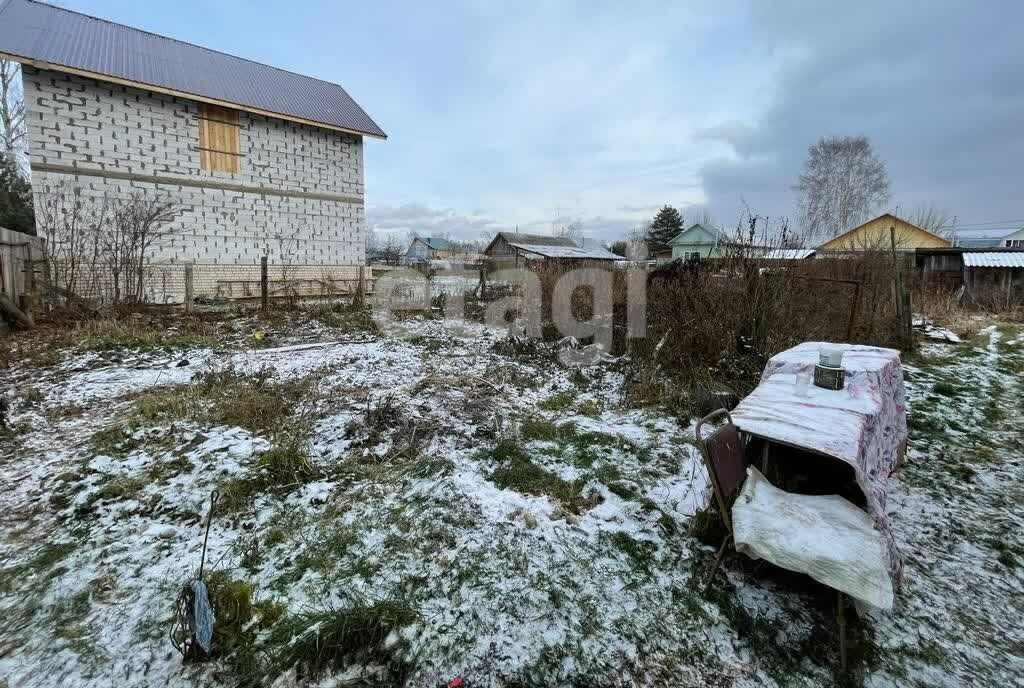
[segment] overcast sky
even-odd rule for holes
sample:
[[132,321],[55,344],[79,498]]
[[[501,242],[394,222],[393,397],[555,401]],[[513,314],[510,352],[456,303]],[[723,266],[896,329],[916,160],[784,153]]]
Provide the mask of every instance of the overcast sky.
[[367,223],[383,230],[477,238],[484,229],[550,230],[553,223],[581,217],[588,236],[610,240],[647,221],[662,204],[675,205],[691,218],[705,206],[717,223],[734,228],[744,201],[758,215],[795,216],[793,185],[809,145],[822,135],[868,135],[889,169],[896,210],[930,202],[957,216],[960,227],[1013,229],[1024,226],[1024,37],[1024,2],[706,2],[407,2],[300,2],[65,0],[63,6],[342,84],[389,135],[389,141],[366,140]]

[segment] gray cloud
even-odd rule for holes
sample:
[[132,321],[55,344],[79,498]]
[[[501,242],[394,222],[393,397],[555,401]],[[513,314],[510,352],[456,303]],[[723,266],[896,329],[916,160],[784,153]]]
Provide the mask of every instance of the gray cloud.
[[414,233],[424,236],[450,236],[461,239],[479,239],[485,231],[496,231],[503,228],[496,220],[485,215],[484,211],[478,210],[470,214],[460,213],[453,209],[435,209],[422,204],[405,204],[400,206],[370,206],[366,212],[367,226],[378,231],[392,233]]
[[697,134],[729,143],[731,154],[706,162],[700,170],[705,192],[716,217],[734,218],[742,197],[758,212],[774,216],[794,215],[795,197],[792,189],[809,145],[822,135],[869,135],[879,155],[887,162],[893,189],[893,206],[908,210],[921,203],[934,203],[968,221],[1024,217],[1018,200],[1024,144],[1021,114],[1024,110],[1024,50],[1019,35],[1024,6],[1012,3],[928,3],[926,12],[918,3],[850,3],[821,9],[801,3],[763,5],[764,13],[754,17],[760,35],[772,37],[766,48],[783,55],[773,100],[761,117],[749,125],[725,122]]

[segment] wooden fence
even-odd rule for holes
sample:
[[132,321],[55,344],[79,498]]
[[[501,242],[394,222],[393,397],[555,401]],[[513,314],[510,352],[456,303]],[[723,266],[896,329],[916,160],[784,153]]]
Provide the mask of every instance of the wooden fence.
[[42,269],[45,264],[45,245],[43,239],[0,227],[0,304],[7,304],[1,310],[11,315],[15,314],[14,308],[24,309],[24,296],[36,291],[37,271]]

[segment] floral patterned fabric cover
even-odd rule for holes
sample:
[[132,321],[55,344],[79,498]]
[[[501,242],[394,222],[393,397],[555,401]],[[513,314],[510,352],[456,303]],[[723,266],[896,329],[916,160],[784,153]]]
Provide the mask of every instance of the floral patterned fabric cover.
[[[858,484],[866,497],[868,511],[888,542],[890,573],[896,586],[900,584],[902,565],[885,514],[888,476],[896,468],[907,433],[905,392],[899,351],[891,349],[858,345],[837,345],[819,342],[807,342],[780,353],[770,359],[763,372],[760,385],[732,411],[733,421],[741,431],[836,458],[853,466]],[[846,370],[845,387],[839,391],[822,389],[810,383],[807,396],[797,396],[796,375],[802,372],[812,375],[822,346],[839,346],[844,349],[843,366]]]

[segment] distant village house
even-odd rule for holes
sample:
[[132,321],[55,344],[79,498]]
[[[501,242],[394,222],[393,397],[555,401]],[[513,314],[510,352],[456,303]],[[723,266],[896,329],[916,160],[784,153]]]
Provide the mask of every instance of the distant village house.
[[728,238],[723,231],[714,226],[699,224],[694,224],[680,232],[670,241],[671,251],[671,259],[689,261],[720,257],[724,254],[724,250],[729,242]]
[[623,261],[623,257],[612,253],[602,246],[584,242],[583,247],[571,238],[542,235],[525,234],[514,232],[499,232],[484,250],[484,254],[495,268],[518,267],[530,262],[543,261],[561,262],[610,261]]
[[449,241],[443,238],[415,237],[412,241],[406,255],[406,262],[411,263],[423,262],[436,259],[442,259],[449,258],[452,254],[452,247]]

